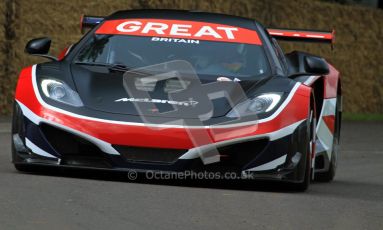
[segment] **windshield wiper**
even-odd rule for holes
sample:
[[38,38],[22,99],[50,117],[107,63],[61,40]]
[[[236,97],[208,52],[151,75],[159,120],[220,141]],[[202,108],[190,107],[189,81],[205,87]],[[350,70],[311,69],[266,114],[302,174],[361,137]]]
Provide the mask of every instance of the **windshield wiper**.
[[107,63],[89,62],[75,62],[75,64],[82,65],[97,66],[101,66],[109,68],[110,70],[123,71],[127,71],[131,69],[133,69],[132,68],[122,64],[113,64]]

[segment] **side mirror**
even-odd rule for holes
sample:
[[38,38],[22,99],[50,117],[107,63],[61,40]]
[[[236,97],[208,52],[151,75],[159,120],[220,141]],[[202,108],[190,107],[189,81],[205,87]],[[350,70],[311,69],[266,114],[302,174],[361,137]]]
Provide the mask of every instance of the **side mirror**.
[[44,38],[38,38],[30,40],[27,44],[25,48],[25,52],[32,55],[44,57],[53,60],[57,60],[57,58],[50,55],[48,55],[51,43],[51,39],[46,37],[42,37]]
[[305,75],[327,75],[329,72],[329,66],[327,62],[322,58],[318,56],[312,55],[311,54],[299,51],[294,51],[285,55],[289,66],[289,77],[294,78],[298,76]]
[[311,74],[320,75],[325,75],[329,73],[329,67],[326,61],[322,58],[314,56],[305,56],[304,60],[304,64],[306,72]]

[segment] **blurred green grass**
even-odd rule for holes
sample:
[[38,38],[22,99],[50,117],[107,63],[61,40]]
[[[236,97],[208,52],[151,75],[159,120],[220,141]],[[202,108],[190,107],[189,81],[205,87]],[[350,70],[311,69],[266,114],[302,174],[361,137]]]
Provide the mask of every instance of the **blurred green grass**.
[[351,113],[343,113],[342,115],[342,119],[345,121],[383,121],[383,114],[369,114]]

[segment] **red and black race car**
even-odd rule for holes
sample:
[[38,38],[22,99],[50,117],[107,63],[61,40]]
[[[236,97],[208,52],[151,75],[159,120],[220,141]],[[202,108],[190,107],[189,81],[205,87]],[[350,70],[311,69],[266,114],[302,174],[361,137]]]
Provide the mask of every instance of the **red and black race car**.
[[146,172],[150,170],[157,172],[232,172],[245,178],[287,181],[296,189],[306,190],[311,179],[330,181],[335,175],[341,118],[341,85],[339,72],[321,57],[298,51],[284,54],[275,39],[333,43],[334,32],[266,28],[252,19],[220,14],[189,11],[159,10],[129,10],[116,12],[106,17],[83,16],[81,20],[82,30],[89,29],[80,41],[64,50],[58,58],[48,55],[51,41],[48,37],[30,40],[25,48],[27,53],[52,59],[51,61],[24,68],[20,74],[15,95],[12,136],[13,150],[13,162],[17,170],[27,171],[46,166],[88,168],[109,170]]

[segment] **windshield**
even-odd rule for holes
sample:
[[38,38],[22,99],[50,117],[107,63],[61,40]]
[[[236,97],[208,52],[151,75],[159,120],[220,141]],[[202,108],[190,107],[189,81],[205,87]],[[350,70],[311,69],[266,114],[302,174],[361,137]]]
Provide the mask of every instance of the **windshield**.
[[189,62],[198,75],[209,75],[216,78],[226,78],[243,80],[264,77],[269,73],[269,66],[262,46],[253,44],[246,44],[230,42],[219,42],[202,40],[139,36],[94,34],[75,57],[75,62],[80,63],[93,63],[128,66],[131,69],[177,60]]

